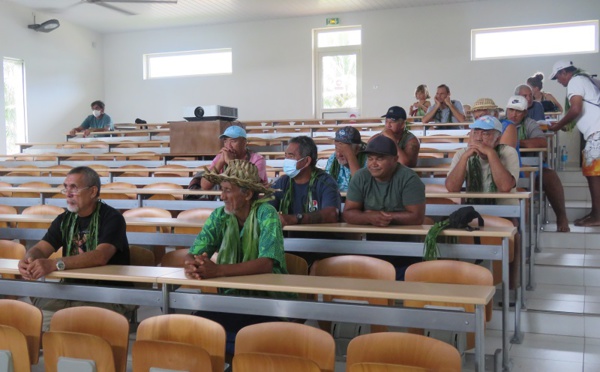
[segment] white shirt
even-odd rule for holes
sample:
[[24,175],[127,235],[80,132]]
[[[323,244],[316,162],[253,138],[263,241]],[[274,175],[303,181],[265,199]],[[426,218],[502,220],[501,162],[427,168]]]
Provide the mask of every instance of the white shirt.
[[571,78],[567,87],[567,97],[569,100],[574,96],[580,96],[584,99],[582,112],[577,121],[577,128],[583,135],[586,140],[593,134],[596,132],[600,132],[600,105],[600,91],[587,77],[579,75]]

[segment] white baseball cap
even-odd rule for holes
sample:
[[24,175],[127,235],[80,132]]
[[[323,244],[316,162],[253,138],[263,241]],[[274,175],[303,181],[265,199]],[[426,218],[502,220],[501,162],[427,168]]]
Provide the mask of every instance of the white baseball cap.
[[553,65],[552,73],[550,77],[551,80],[556,80],[556,76],[558,72],[564,69],[569,67],[573,67],[573,65],[572,61],[560,60]]
[[525,97],[518,95],[517,96],[513,96],[509,98],[507,105],[507,110],[510,109],[514,109],[520,111],[526,111],[528,108],[528,103]]

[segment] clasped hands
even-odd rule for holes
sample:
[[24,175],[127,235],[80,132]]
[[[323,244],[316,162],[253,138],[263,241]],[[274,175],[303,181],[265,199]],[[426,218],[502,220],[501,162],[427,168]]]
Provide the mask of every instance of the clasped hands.
[[194,260],[184,260],[184,271],[187,278],[192,279],[205,279],[212,278],[220,276],[219,273],[219,265],[210,260],[210,258],[205,252],[200,255],[194,255]]
[[36,259],[29,257],[19,260],[18,267],[19,271],[22,277],[27,280],[36,280],[56,270],[56,261],[52,259],[48,259],[40,258]]

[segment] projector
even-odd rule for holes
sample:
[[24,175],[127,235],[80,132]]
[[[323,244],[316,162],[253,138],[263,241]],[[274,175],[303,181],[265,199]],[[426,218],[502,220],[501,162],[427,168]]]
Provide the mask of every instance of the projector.
[[208,105],[204,106],[198,106],[196,107],[192,106],[184,108],[184,118],[188,121],[209,121],[216,120],[233,121],[238,118],[238,109],[236,108],[217,105]]

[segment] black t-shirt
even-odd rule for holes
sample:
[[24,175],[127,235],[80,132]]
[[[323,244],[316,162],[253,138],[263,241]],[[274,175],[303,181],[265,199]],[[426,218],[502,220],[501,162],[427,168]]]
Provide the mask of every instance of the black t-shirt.
[[[108,243],[116,247],[116,252],[110,259],[107,264],[110,265],[130,265],[130,259],[129,247],[126,232],[126,224],[123,216],[115,209],[103,203],[102,202],[99,213],[98,244]],[[72,244],[72,251],[76,251],[73,255],[93,250],[86,243],[88,239],[88,229],[91,219],[91,215],[83,218],[79,217],[77,220],[77,225]],[[66,239],[61,232],[61,224],[64,218],[69,212],[64,212],[54,220],[42,240],[48,242],[56,250],[62,247],[66,247]],[[86,281],[84,283],[91,284],[120,285],[116,282]],[[63,258],[70,254],[63,248]],[[84,281],[77,281],[82,284]]]

